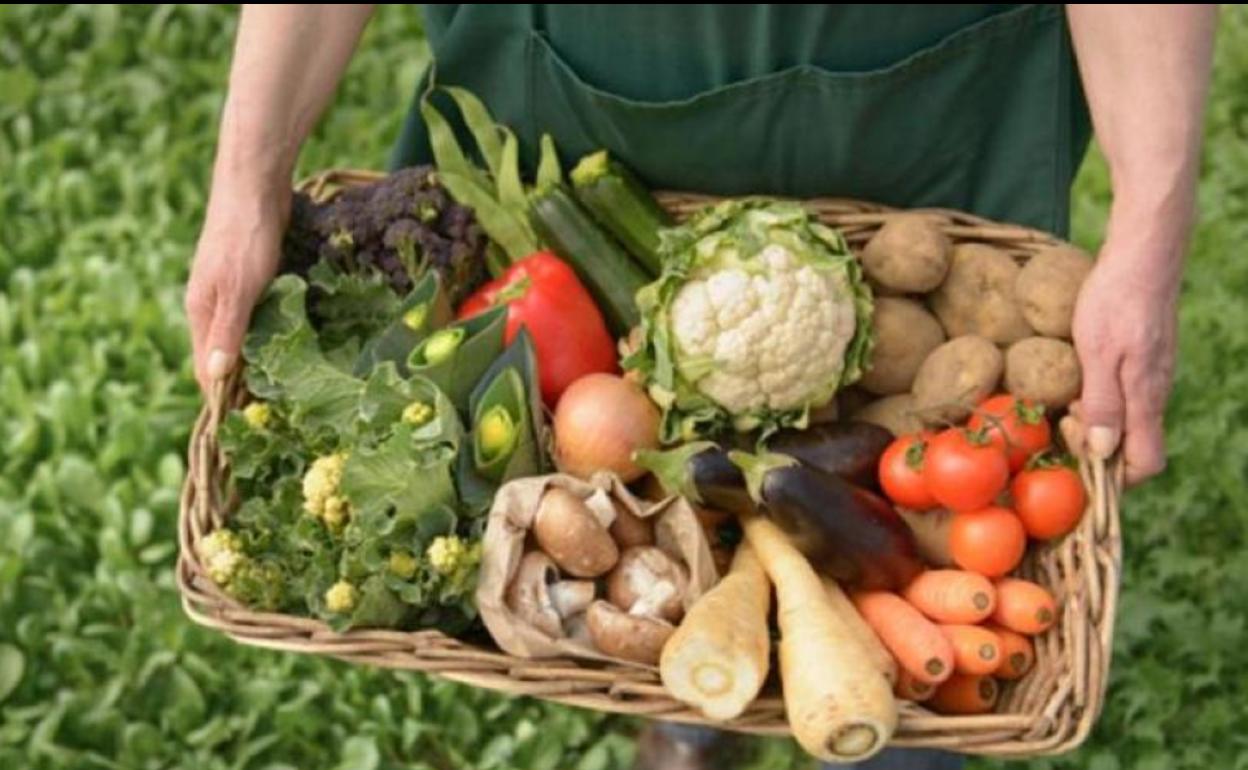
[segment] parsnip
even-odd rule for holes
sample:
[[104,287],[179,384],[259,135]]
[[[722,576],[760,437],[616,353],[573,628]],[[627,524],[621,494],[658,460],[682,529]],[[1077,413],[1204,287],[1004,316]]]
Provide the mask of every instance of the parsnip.
[[769,665],[770,638],[768,631],[768,615],[770,604],[770,586],[766,574],[747,543],[738,547],[729,572],[716,586],[700,598],[688,612],[686,618],[664,647],[660,663],[660,673],[665,686],[674,697],[698,709],[709,719],[724,721],[737,717],[757,695],[766,678]]
[[847,762],[862,760],[883,749],[897,725],[897,706],[888,681],[879,673],[869,652],[841,615],[833,609],[818,575],[777,526],[768,519],[753,513],[741,518],[746,537],[776,588],[778,610],[777,617],[782,639],[778,649],[787,715],[795,738],[806,751],[824,761]]
[[884,646],[875,633],[861,616],[835,580],[824,576],[823,582],[829,603],[833,609],[845,622],[870,655],[876,667],[891,684],[895,684],[898,677],[898,665],[894,657]]

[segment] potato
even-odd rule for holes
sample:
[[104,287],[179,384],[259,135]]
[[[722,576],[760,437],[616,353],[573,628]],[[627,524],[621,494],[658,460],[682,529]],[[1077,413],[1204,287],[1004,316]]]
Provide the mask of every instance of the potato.
[[992,342],[980,336],[968,335],[954,338],[935,349],[920,366],[912,388],[915,399],[915,407],[923,421],[929,424],[941,424],[947,421],[960,421],[970,414],[971,409],[995,390],[1003,371],[1003,354]]
[[1006,388],[1012,394],[1052,408],[1064,407],[1078,397],[1081,387],[1081,370],[1075,349],[1069,342],[1045,337],[1029,337],[1010,346],[1006,354],[1005,375]]
[[907,393],[882,398],[868,404],[851,416],[851,420],[875,424],[888,430],[895,436],[918,432],[924,428],[924,424],[914,413],[914,396]]
[[1094,265],[1091,257],[1073,246],[1061,245],[1047,248],[1035,254],[1020,271],[1016,283],[1016,295],[1025,319],[1040,334],[1051,337],[1070,339],[1073,310],[1081,285]]
[[919,367],[931,352],[946,340],[940,323],[919,303],[913,300],[889,297],[876,297],[873,315],[874,347],[866,370],[859,382],[863,389],[879,395],[893,395],[909,391]]
[[993,247],[980,244],[959,244],[955,249],[946,279],[930,297],[930,303],[949,337],[976,335],[998,344],[1009,344],[1034,333],[1024,317],[1016,299],[1015,288],[1020,269],[1009,255]]
[[872,282],[894,291],[924,293],[935,289],[944,279],[949,266],[951,244],[935,217],[918,214],[892,215],[864,247],[861,258],[866,275]]

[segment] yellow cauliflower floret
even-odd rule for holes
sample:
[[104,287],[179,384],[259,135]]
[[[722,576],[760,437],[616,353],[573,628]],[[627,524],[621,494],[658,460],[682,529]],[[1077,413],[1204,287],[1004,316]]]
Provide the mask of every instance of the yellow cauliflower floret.
[[418,563],[416,557],[407,551],[395,551],[389,556],[388,567],[391,572],[402,579],[409,580],[415,575],[418,567]]
[[272,419],[272,408],[268,403],[261,401],[256,401],[248,404],[243,410],[242,415],[246,423],[254,430],[261,430],[267,428]]
[[220,586],[226,585],[233,577],[240,564],[245,560],[240,539],[233,531],[218,528],[197,543],[196,551],[210,578]]
[[469,554],[467,546],[462,539],[457,536],[439,536],[432,541],[426,551],[426,557],[433,570],[444,576],[454,573]]
[[302,488],[304,500],[304,509],[310,514],[320,519],[333,529],[339,529],[345,524],[350,515],[349,504],[339,490],[347,457],[347,453],[335,453],[316,458],[304,475]]
[[324,598],[327,609],[332,613],[343,614],[351,612],[354,608],[358,598],[358,591],[353,584],[345,580],[339,580],[326,591]]

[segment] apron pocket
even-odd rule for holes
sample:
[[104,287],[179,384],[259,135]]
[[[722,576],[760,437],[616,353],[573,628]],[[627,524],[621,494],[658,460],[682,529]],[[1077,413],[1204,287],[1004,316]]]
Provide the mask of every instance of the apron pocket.
[[540,31],[529,31],[527,57],[529,136],[552,132],[567,162],[600,147],[615,153],[655,187],[731,195],[754,193],[802,197],[846,196],[906,206],[943,205],[1041,226],[1052,226],[1062,121],[1069,123],[1070,96],[1062,86],[1061,68],[1069,56],[1061,6],[1030,5],[989,17],[882,69],[842,74],[806,64],[723,86],[678,101],[646,102],[618,95],[584,81]]

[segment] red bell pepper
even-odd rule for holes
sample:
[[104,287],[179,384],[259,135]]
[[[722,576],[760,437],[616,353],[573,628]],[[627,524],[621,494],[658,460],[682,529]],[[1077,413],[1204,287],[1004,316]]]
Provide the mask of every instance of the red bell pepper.
[[538,364],[540,385],[544,402],[553,409],[563,391],[575,380],[590,373],[601,372],[613,373],[618,370],[615,342],[608,331],[602,314],[572,268],[551,252],[540,251],[516,262],[499,277],[485,285],[463,302],[458,312],[459,319],[471,317],[498,305],[508,305],[505,339],[509,345],[522,325],[527,328],[534,344]]

